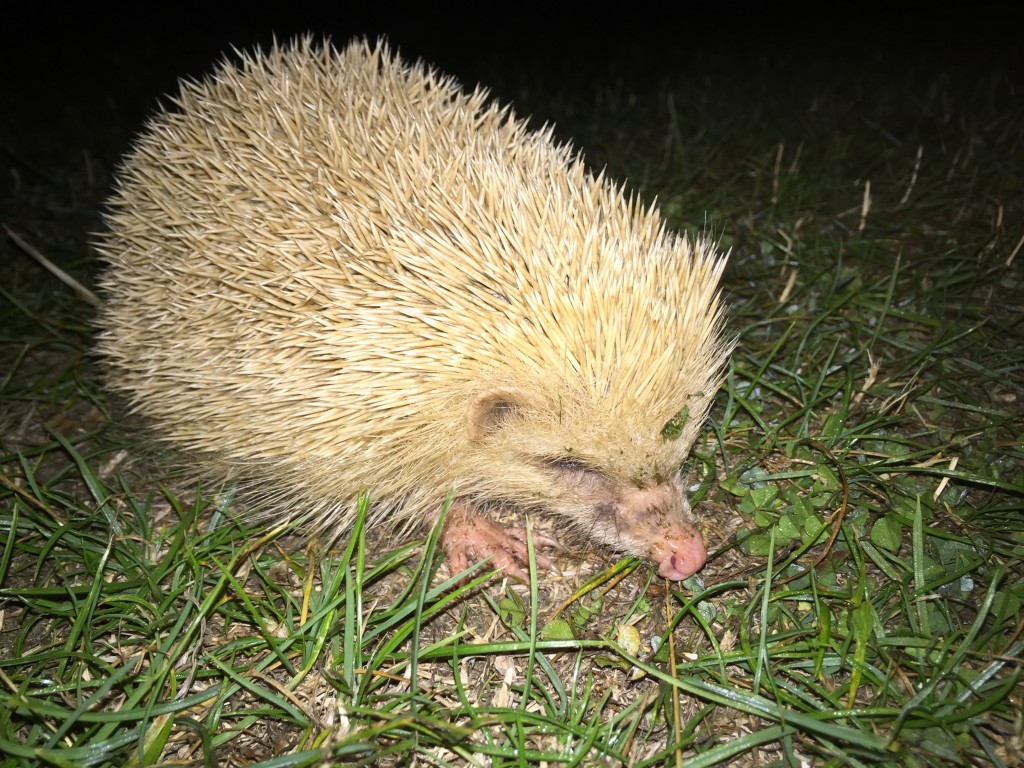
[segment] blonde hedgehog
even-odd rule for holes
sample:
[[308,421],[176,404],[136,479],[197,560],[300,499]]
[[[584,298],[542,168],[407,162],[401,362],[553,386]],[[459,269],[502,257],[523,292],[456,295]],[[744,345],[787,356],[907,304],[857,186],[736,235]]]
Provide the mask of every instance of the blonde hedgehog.
[[271,505],[332,537],[344,535],[364,491],[372,504],[370,524],[386,521],[400,528],[436,521],[451,489],[456,494],[441,537],[453,574],[484,558],[520,578],[528,555],[523,531],[504,528],[488,515],[502,510],[556,515],[604,546],[652,560],[666,579],[683,579],[703,567],[707,552],[685,497],[683,463],[706,418],[730,349],[721,339],[722,310],[717,286],[724,262],[711,242],[668,233],[656,209],[643,207],[602,176],[589,173],[578,153],[553,141],[550,129],[533,131],[479,88],[471,93],[421,63],[407,64],[381,43],[354,42],[342,50],[306,38],[224,62],[206,80],[183,83],[174,104],[153,116],[120,168],[98,247],[106,261],[98,349],[107,364],[108,384],[209,477],[239,483],[259,505]]

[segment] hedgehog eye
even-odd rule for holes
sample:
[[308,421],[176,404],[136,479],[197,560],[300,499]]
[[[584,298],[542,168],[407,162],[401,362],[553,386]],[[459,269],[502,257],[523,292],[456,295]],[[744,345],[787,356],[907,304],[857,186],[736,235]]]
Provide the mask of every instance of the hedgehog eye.
[[605,480],[606,476],[600,471],[595,469],[584,460],[574,457],[564,457],[545,460],[545,463],[549,468],[563,474],[574,475],[581,479],[586,478],[595,482]]
[[583,460],[573,457],[552,458],[545,461],[546,466],[560,476],[562,482],[571,487],[581,489],[596,490],[608,487],[610,482],[606,475],[590,466]]
[[587,472],[592,471],[583,461],[577,458],[562,458],[558,459],[550,459],[546,461],[547,466],[560,471],[571,472]]

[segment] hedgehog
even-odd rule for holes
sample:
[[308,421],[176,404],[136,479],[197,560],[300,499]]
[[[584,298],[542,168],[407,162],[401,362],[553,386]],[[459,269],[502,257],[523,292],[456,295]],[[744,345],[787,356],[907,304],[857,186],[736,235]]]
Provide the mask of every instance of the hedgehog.
[[[580,153],[554,139],[551,125],[536,130],[480,88],[470,91],[424,63],[408,63],[382,41],[357,40],[342,48],[306,36],[224,59],[209,77],[181,82],[179,93],[152,116],[119,167],[96,246],[105,263],[97,345],[109,389],[203,475],[243,489],[252,508],[275,511],[335,541],[350,529],[361,497],[370,498],[367,523],[406,533],[444,519],[441,540],[453,574],[480,560],[523,578],[528,551],[524,530],[497,522],[513,515],[557,516],[560,533],[575,530],[602,547],[651,560],[665,579],[681,580],[702,569],[708,554],[687,500],[685,461],[705,422],[729,355],[719,285],[725,259],[711,239],[670,233],[658,212],[586,166]],[[555,539],[537,535],[538,564],[551,568]]]

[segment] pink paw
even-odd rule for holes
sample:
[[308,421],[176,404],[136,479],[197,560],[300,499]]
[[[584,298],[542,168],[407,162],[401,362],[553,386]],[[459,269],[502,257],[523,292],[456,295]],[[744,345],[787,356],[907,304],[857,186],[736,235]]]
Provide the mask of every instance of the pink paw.
[[[446,520],[442,536],[442,546],[448,558],[450,574],[454,575],[463,571],[472,564],[490,558],[489,565],[523,581],[528,580],[525,571],[529,561],[525,529],[507,528],[473,511],[452,508]],[[533,536],[536,563],[539,568],[554,569],[551,560],[537,550],[542,547],[553,548],[558,546],[557,541],[535,532]]]

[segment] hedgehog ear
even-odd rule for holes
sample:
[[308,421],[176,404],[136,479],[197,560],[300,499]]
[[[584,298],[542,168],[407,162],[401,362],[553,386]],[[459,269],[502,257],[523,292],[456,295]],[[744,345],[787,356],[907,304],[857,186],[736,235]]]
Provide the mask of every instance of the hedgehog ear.
[[525,390],[517,388],[493,388],[477,394],[470,403],[467,415],[467,431],[471,441],[477,441],[499,428],[522,410],[535,406],[535,399]]

